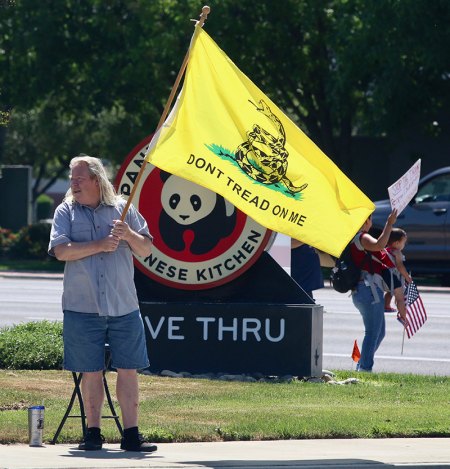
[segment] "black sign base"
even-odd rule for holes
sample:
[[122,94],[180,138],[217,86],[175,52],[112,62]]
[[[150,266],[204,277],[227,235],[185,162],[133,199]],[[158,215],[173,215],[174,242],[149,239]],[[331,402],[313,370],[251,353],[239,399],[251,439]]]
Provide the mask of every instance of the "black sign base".
[[214,289],[198,291],[187,291],[170,288],[153,281],[137,270],[135,277],[141,311],[145,326],[151,371],[158,372],[167,369],[175,372],[248,374],[310,376],[322,376],[323,307],[313,303],[303,291],[268,254],[264,253],[252,267],[237,279]]

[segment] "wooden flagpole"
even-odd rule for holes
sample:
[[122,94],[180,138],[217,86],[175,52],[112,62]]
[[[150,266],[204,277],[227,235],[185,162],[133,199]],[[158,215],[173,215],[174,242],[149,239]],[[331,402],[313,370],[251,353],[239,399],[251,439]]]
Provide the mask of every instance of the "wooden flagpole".
[[[155,133],[161,128],[168,114],[177,90],[181,81],[183,75],[186,69],[189,58],[190,46],[187,51],[171,91],[157,126]],[[146,157],[147,157],[150,147],[151,141],[149,147],[145,156],[143,162],[136,179],[121,216],[121,221],[123,221],[128,211],[147,163]],[[193,44],[197,32],[204,24],[210,11],[210,7],[206,5],[202,7],[202,12],[200,15],[199,20],[192,20],[196,21],[194,35],[191,44]]]

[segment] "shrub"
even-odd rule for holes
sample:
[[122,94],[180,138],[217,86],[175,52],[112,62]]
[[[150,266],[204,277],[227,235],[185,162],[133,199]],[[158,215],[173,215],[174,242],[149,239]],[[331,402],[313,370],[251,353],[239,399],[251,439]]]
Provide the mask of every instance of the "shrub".
[[14,244],[16,241],[18,236],[9,229],[0,227],[0,256],[7,256],[11,248]]
[[45,194],[42,194],[37,197],[36,202],[36,216],[38,220],[43,220],[51,218],[52,214],[52,209],[54,202],[53,198]]
[[51,225],[47,223],[38,223],[26,226],[18,231],[17,238],[10,249],[10,256],[19,259],[45,259],[49,257],[47,251],[50,235]]
[[37,322],[30,322],[0,329],[0,367],[10,369],[25,369],[32,370],[55,369],[60,369],[62,365],[63,355],[62,322],[52,322],[44,320]]

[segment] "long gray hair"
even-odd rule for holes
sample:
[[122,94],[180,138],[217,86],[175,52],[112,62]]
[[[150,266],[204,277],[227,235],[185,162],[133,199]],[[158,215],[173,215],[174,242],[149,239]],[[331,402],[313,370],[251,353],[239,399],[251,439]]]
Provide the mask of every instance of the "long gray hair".
[[[117,194],[112,184],[109,180],[105,168],[100,159],[85,155],[87,156],[79,156],[75,157],[70,161],[69,168],[71,169],[80,162],[84,162],[88,167],[89,172],[91,176],[96,178],[99,184],[100,192],[100,199],[104,204],[111,205],[115,205],[118,200],[122,199],[122,196]],[[71,188],[70,187],[65,196],[65,200],[70,202],[74,200]]]

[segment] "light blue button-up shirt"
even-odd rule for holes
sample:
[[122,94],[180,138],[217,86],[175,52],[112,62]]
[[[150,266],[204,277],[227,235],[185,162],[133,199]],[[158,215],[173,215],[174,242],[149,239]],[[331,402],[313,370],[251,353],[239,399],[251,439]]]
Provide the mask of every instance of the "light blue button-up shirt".
[[[69,310],[82,313],[95,313],[102,316],[120,316],[133,312],[139,308],[137,296],[133,278],[134,274],[132,253],[131,249],[126,241],[121,240],[117,249],[113,252],[103,252],[75,261],[66,261],[64,272],[62,304],[63,310]],[[126,201],[120,199],[115,206],[100,204],[97,208],[93,209],[75,202],[62,202],[55,211],[48,250],[49,254],[54,255],[53,248],[58,245],[70,242],[84,242],[102,239],[110,234],[114,220],[120,219]],[[145,236],[151,237],[145,220],[131,204],[124,220],[132,230]]]

